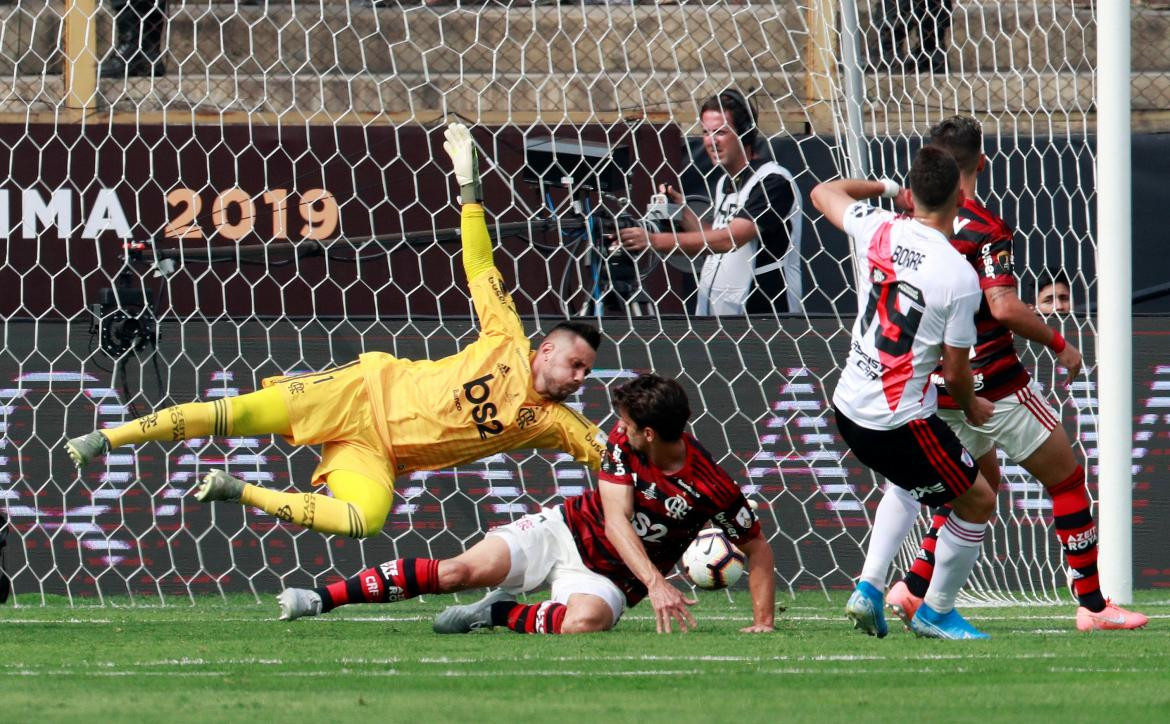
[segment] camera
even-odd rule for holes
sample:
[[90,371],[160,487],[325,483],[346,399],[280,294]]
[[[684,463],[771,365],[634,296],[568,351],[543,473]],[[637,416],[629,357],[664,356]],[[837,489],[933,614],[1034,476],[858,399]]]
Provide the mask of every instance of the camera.
[[129,351],[140,351],[154,346],[157,339],[157,325],[153,312],[146,303],[144,290],[130,286],[120,277],[115,283],[115,287],[99,289],[99,302],[90,307],[95,318],[97,329],[93,330],[99,335],[101,349],[112,357],[117,358]]
[[[99,289],[97,302],[89,306],[94,318],[91,322],[90,334],[99,336],[100,349],[111,357],[117,359],[129,351],[137,352],[155,347],[157,339],[157,324],[153,308],[146,296],[146,291],[127,267],[115,278],[113,288],[105,287]],[[125,245],[124,261],[128,263],[140,261],[148,242],[133,242]]]

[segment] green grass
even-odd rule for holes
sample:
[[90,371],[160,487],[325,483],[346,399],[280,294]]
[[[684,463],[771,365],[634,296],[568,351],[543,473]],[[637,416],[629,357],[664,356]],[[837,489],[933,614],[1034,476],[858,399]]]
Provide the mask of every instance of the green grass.
[[243,598],[200,600],[196,605],[76,607],[55,603],[0,608],[0,721],[204,721],[227,720],[310,722],[397,721],[550,721],[713,722],[881,720],[892,721],[1166,721],[1170,703],[1170,599],[1144,592],[1135,607],[1153,616],[1146,631],[1079,634],[1073,626],[1071,607],[967,608],[968,617],[994,637],[985,643],[919,640],[899,628],[880,642],[850,629],[842,614],[844,594],[829,601],[817,593],[783,600],[775,634],[738,634],[751,615],[745,595],[705,594],[694,611],[701,628],[686,635],[657,636],[648,603],[631,610],[614,632],[578,637],[522,636],[502,629],[463,636],[437,636],[430,631],[430,617],[453,599],[443,596],[382,606],[351,606],[318,619],[277,623],[274,604]]

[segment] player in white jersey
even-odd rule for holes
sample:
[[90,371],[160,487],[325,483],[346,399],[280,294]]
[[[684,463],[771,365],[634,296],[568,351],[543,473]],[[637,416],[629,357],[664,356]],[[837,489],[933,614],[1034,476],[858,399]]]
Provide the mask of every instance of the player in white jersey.
[[[888,212],[857,200],[898,192],[893,182],[844,179],[818,185],[812,192],[812,201],[828,220],[848,234],[858,268],[858,316],[853,326],[849,354],[833,397],[837,427],[854,454],[864,464],[891,482],[883,495],[896,495],[908,506],[951,504],[954,513],[939,536],[934,579],[911,625],[916,634],[938,638],[985,638],[954,609],[954,599],[974,566],[994,504],[994,493],[951,429],[935,415],[937,396],[929,377],[940,357],[949,392],[974,424],[984,424],[995,409],[991,402],[975,396],[968,351],[977,338],[973,319],[982,295],[978,280],[969,263],[950,245],[948,237],[959,202],[959,170],[952,156],[938,148],[926,147],[917,153],[908,176],[916,210],[914,217]],[[857,628],[882,638],[888,631],[882,610],[886,571],[865,570],[845,609]],[[870,546],[889,545],[888,536],[871,535]],[[866,561],[885,557],[871,550]]]

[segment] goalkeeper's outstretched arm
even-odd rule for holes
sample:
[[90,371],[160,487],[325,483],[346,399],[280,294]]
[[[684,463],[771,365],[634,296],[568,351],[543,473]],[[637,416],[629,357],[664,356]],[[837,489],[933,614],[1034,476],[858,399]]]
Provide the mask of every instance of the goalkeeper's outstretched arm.
[[476,147],[467,127],[459,123],[450,123],[445,132],[444,148],[452,161],[454,173],[459,184],[462,204],[461,231],[464,268],[469,282],[494,267],[491,240],[484,218],[484,210],[482,204],[482,185],[480,180]]

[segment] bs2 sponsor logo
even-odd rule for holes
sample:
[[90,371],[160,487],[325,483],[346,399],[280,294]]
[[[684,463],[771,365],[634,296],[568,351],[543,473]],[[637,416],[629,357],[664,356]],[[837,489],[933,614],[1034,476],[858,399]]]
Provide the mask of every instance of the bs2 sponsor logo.
[[481,440],[486,440],[489,436],[497,435],[503,431],[504,427],[502,423],[495,419],[498,413],[498,408],[494,403],[490,402],[491,390],[488,383],[494,379],[494,375],[488,374],[463,384],[464,395],[469,403],[473,405],[471,412],[472,419],[476,424]]

